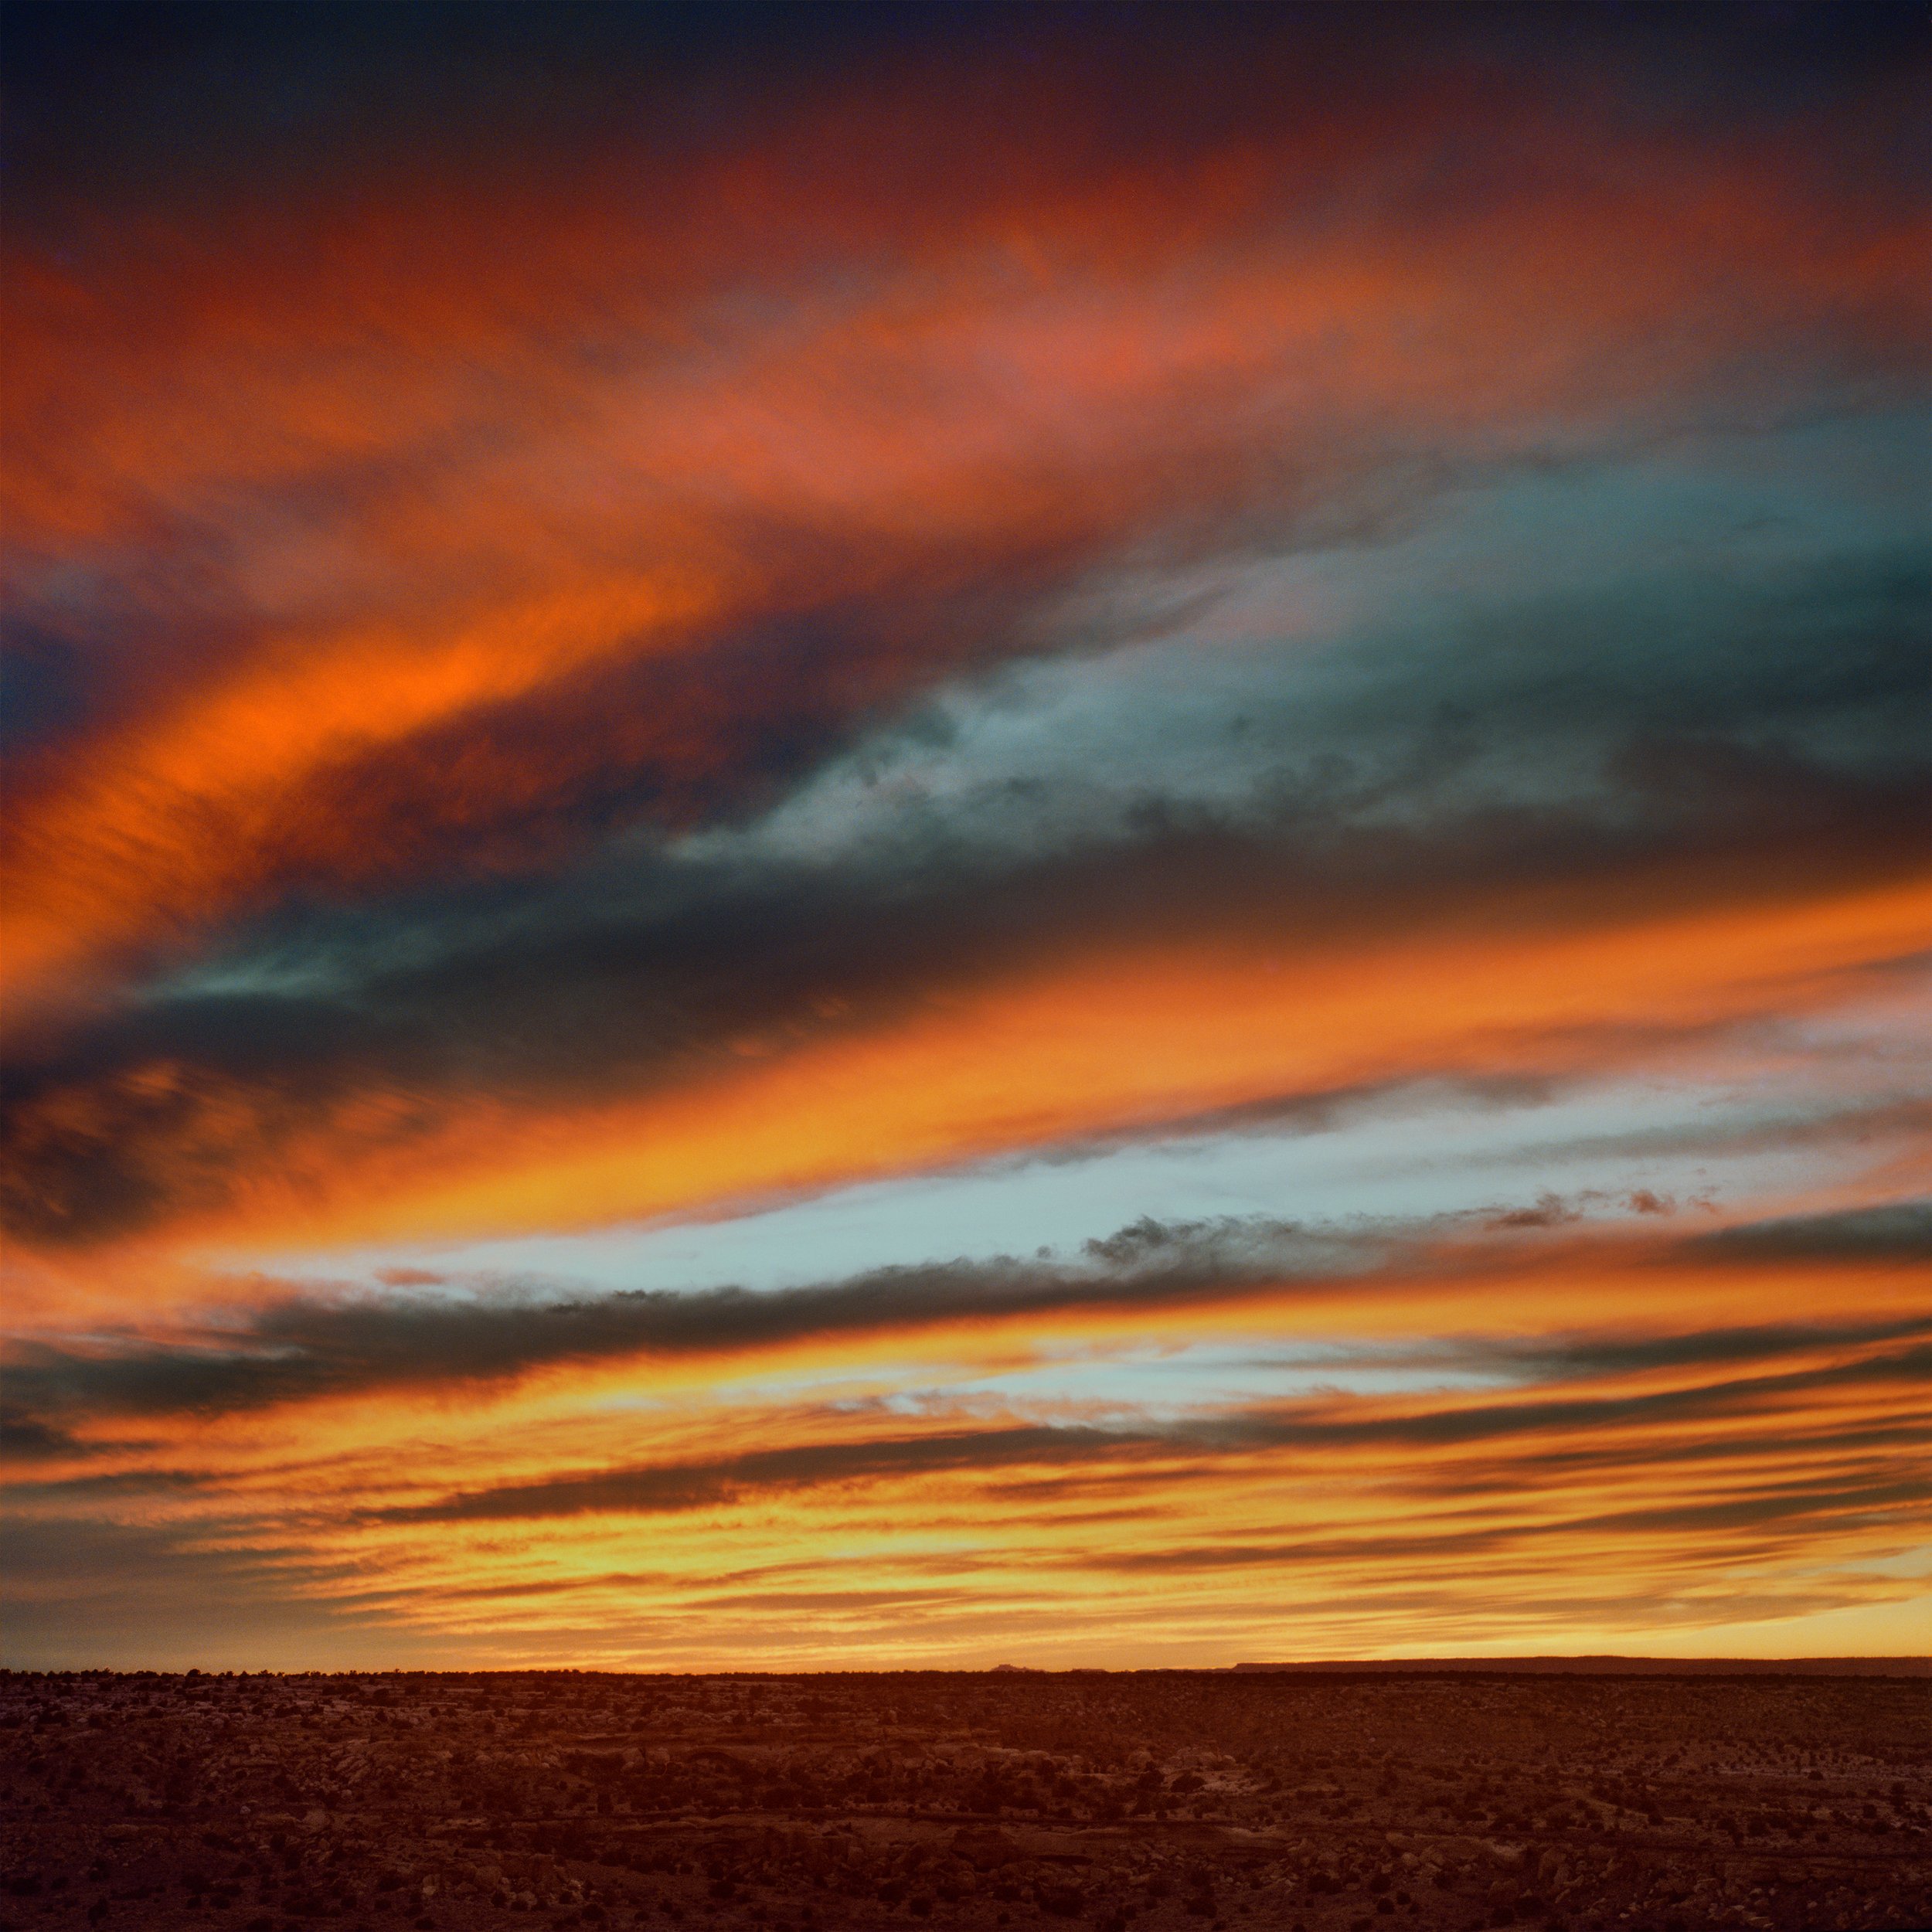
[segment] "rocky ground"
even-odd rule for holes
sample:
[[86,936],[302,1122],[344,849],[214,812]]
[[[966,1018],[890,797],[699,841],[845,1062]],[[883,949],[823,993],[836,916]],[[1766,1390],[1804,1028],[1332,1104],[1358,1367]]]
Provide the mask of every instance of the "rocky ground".
[[320,1920],[375,1932],[481,1932],[481,1928],[755,1927],[790,1932],[891,1925],[1234,1928],[1357,1932],[1521,1924],[1604,1932],[1932,1926],[1932,1680],[992,1672],[813,1677],[641,1677],[562,1674],[257,1676],[0,1673],[0,1926],[294,1931]]

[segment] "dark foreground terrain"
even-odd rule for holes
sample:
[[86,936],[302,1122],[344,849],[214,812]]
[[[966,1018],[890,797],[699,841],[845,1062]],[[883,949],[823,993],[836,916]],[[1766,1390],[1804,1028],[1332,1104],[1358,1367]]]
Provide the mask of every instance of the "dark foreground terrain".
[[1866,1678],[999,1673],[702,1679],[554,1674],[274,1677],[0,1674],[0,1923],[10,1927],[438,1928],[940,1926],[1260,1927],[1334,1932],[1519,1924],[1614,1931],[1932,1926],[1932,1680]]

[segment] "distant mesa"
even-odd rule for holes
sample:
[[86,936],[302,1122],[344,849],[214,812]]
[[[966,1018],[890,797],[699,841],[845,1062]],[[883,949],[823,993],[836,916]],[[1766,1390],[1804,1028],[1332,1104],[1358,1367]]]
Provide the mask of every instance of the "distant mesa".
[[1315,1674],[1406,1674],[1467,1673],[1670,1676],[1796,1676],[1932,1677],[1932,1656],[1805,1658],[1780,1659],[1711,1658],[1682,1658],[1602,1655],[1386,1659],[1239,1663],[1231,1667],[1235,1672],[1294,1672]]
[[[1006,1663],[993,1667],[993,1674],[1043,1674],[1038,1667],[1024,1666]],[[1236,1668],[1270,1668],[1275,1667],[1267,1665],[1239,1665]]]

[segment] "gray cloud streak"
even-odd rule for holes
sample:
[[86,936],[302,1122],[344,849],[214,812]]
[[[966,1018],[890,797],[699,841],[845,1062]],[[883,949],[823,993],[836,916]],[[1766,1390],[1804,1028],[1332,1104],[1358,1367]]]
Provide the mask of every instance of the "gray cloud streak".
[[[1767,1402],[1862,1383],[1888,1382],[1917,1387],[1932,1386],[1932,1342],[1913,1348],[1831,1366],[1626,1396],[1551,1397],[1356,1417],[1309,1407],[1233,1414],[1161,1427],[1022,1426],[879,1437],[759,1451],[720,1460],[616,1468],[457,1494],[435,1502],[372,1512],[377,1521],[413,1522],[546,1519],[595,1512],[655,1515],[727,1502],[747,1493],[799,1491],[840,1482],[953,1471],[1175,1461],[1212,1463],[1316,1447],[1382,1444],[1418,1449],[1442,1448],[1573,1431],[1595,1432],[1747,1417]],[[1815,1505],[1760,1498],[1765,1516]],[[1874,1493],[1874,1500],[1905,1501],[1918,1487],[1910,1484]],[[1625,1452],[1624,1461],[1669,1458],[1668,1444],[1651,1454]]]
[[[566,1365],[720,1354],[832,1337],[1094,1308],[1170,1308],[1272,1288],[1315,1290],[1439,1278],[1543,1254],[1522,1242],[1601,1239],[1548,1212],[1471,1242],[1465,1226],[1481,1212],[1416,1226],[1322,1228],[1257,1219],[1165,1223],[1146,1218],[1087,1244],[1077,1259],[964,1260],[882,1269],[842,1281],[760,1293],[730,1286],[693,1293],[631,1290],[589,1301],[280,1298],[247,1310],[233,1325],[191,1345],[82,1348],[38,1342],[16,1344],[7,1366],[0,1449],[23,1461],[80,1451],[74,1430],[87,1418],[216,1415],[369,1392],[502,1383]],[[1424,1352],[1423,1359],[1506,1376],[1564,1378],[1745,1362],[1822,1349],[1873,1346],[1924,1333],[1927,1322],[1901,1318],[1876,1324],[1785,1323],[1636,1338],[1582,1335],[1523,1348],[1496,1343]],[[1663,1261],[1713,1258],[1764,1265],[1829,1257],[1853,1262],[1872,1256],[1932,1262],[1932,1217],[1922,1203],[1906,1202],[1679,1237],[1652,1237],[1640,1251]]]

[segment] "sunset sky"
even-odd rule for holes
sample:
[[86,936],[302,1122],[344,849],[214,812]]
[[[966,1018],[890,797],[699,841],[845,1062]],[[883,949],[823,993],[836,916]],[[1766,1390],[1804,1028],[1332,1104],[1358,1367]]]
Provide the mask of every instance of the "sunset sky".
[[5,388],[5,1349],[0,1658],[29,1666],[742,1668],[1230,1664],[1243,1659],[1594,1651],[1773,1656],[1923,1651],[1932,1624],[1932,219],[1923,7],[60,5],[8,8]]

